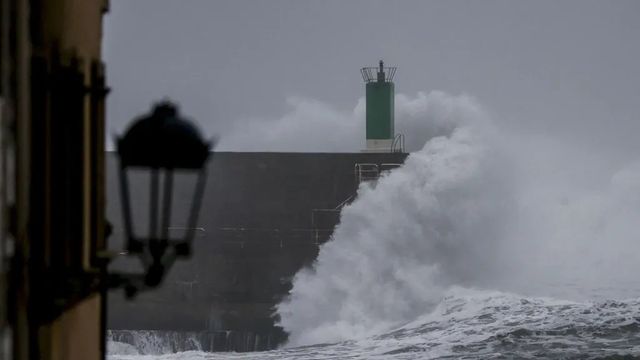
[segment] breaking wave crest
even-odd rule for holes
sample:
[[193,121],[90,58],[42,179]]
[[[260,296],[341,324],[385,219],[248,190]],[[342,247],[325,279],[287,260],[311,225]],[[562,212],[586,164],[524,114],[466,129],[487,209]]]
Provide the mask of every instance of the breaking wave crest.
[[[196,351],[168,354],[153,358],[169,360],[222,359],[332,359],[338,358],[361,359],[402,359],[471,358],[475,359],[500,358],[600,358],[638,354],[640,350],[640,300],[607,300],[582,302],[535,297],[526,297],[504,292],[476,290],[457,287],[453,287],[442,294],[442,299],[430,312],[399,328],[369,337],[332,343],[288,348],[268,352],[248,353],[207,353]],[[129,352],[119,352],[114,348],[110,356],[110,360],[136,360],[144,358]]]

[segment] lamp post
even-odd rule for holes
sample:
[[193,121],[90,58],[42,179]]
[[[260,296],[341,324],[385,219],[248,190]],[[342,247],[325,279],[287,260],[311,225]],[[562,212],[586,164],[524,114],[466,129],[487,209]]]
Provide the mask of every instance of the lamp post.
[[[127,295],[133,296],[139,289],[157,287],[177,258],[190,255],[203,193],[206,182],[206,164],[213,143],[204,140],[195,126],[188,120],[180,116],[177,107],[170,102],[165,101],[155,105],[151,112],[136,119],[123,136],[116,138],[117,153],[119,160],[119,174],[121,199],[127,250],[128,254],[138,256],[144,269],[144,274],[130,275],[118,275],[117,286],[125,286]],[[177,174],[195,179],[183,233],[180,237],[170,235],[173,211],[175,178]],[[133,172],[143,181],[136,183],[137,189],[130,188],[130,178]],[[143,211],[134,212],[131,208],[143,205],[148,200],[148,206],[142,206]],[[146,221],[149,225],[144,230],[140,225]],[[144,194],[148,189],[148,196]]]

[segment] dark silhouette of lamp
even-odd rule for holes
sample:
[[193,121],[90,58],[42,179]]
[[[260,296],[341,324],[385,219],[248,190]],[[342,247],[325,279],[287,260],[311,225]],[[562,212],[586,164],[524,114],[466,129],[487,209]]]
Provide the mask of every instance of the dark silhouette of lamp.
[[[119,173],[122,207],[127,253],[139,257],[146,273],[139,277],[120,277],[119,283],[124,285],[128,295],[132,296],[141,288],[150,288],[158,286],[177,258],[190,255],[203,193],[206,182],[206,164],[213,144],[204,140],[196,127],[188,120],[180,116],[177,107],[169,101],[164,101],[155,105],[151,112],[136,119],[123,136],[116,139],[117,152],[119,160]],[[169,231],[171,226],[174,177],[176,173],[196,178],[184,233],[180,237],[172,238]],[[131,190],[129,178],[132,171],[143,175],[146,184]],[[145,214],[131,212],[133,204],[139,206],[145,200],[142,191],[148,191],[148,211],[144,210]],[[135,225],[144,224],[145,216],[149,226],[146,232]]]

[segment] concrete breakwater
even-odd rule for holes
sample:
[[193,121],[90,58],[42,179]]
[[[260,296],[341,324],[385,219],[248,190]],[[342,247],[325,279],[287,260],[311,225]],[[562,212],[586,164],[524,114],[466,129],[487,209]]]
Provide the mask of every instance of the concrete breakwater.
[[[134,300],[126,300],[121,292],[110,292],[108,306],[108,326],[115,341],[131,343],[137,334],[153,334],[152,338],[166,340],[171,346],[170,352],[191,349],[198,343],[202,351],[249,351],[275,348],[286,339],[284,332],[275,325],[274,308],[289,292],[292,278],[301,268],[311,265],[317,257],[319,246],[329,240],[335,226],[339,221],[341,207],[353,200],[362,182],[374,182],[386,172],[402,164],[408,154],[401,153],[222,153],[214,154],[208,166],[209,177],[202,205],[198,234],[195,240],[192,259],[177,263],[159,289],[139,294]],[[114,251],[123,248],[123,241],[115,157],[108,157],[107,187],[109,196],[108,215],[114,230],[109,245]],[[178,208],[190,198],[186,191],[188,184],[176,178],[178,192],[173,200]],[[111,266],[112,271],[137,271],[135,265],[123,257],[114,261]],[[145,183],[134,179],[131,183],[135,191],[146,191]]]
[[254,351],[263,351],[271,349],[277,344],[283,342],[285,335],[280,331],[274,331],[270,333],[256,333],[248,331],[236,331],[232,330],[209,332],[188,332],[153,330],[109,330],[107,336],[108,341],[131,345],[141,355],[154,355],[190,351],[204,351],[208,352],[219,351],[247,352]]

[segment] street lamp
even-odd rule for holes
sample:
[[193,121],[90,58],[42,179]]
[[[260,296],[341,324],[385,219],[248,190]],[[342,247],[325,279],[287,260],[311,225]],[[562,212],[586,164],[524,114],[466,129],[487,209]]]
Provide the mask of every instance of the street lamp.
[[[122,137],[116,138],[117,153],[119,160],[119,175],[121,199],[127,250],[129,254],[138,256],[146,272],[137,280],[133,277],[123,278],[127,292],[131,296],[141,288],[158,286],[177,258],[190,256],[191,246],[197,226],[197,220],[206,181],[206,165],[212,146],[211,142],[204,141],[197,128],[188,120],[179,115],[177,107],[170,102],[164,101],[155,105],[150,113],[137,118]],[[176,215],[172,208],[176,200],[182,202],[189,201],[186,212],[187,219],[181,236],[171,235],[172,215]],[[174,197],[175,176],[194,178],[192,196],[184,196],[186,182],[179,184],[179,197]],[[129,188],[134,173],[137,181],[134,188]]]

